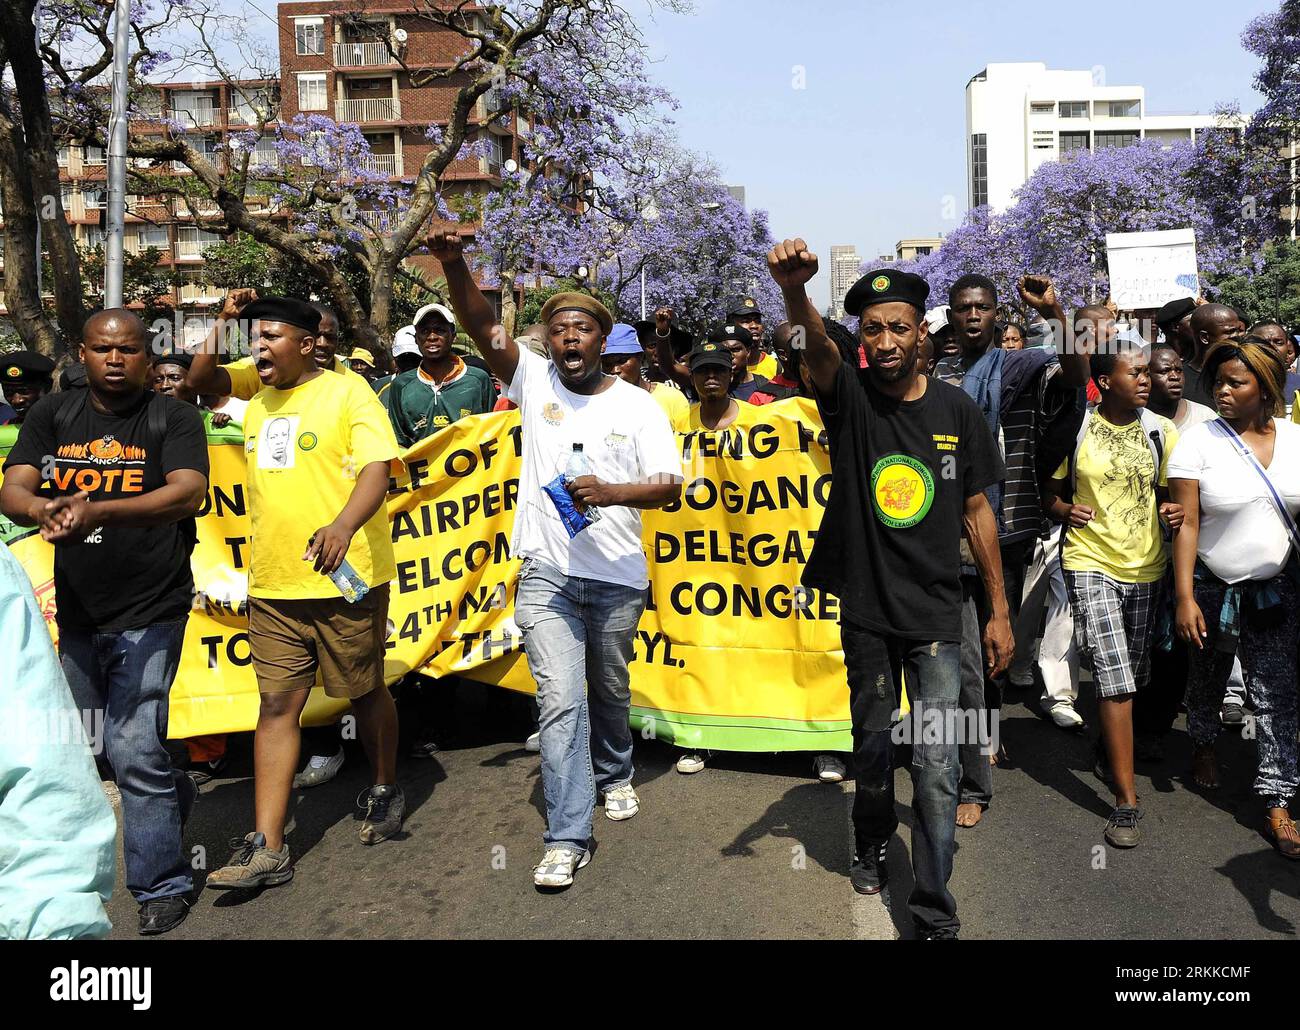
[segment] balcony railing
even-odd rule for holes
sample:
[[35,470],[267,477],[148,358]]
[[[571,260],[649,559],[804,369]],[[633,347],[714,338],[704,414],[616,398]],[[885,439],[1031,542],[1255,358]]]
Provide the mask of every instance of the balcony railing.
[[172,113],[172,117],[183,126],[191,128],[215,126],[217,121],[218,108],[214,100],[205,102],[195,103],[175,108]]
[[356,99],[337,100],[335,104],[336,120],[343,122],[374,122],[398,120],[401,116],[401,103],[397,98],[386,98]]
[[397,63],[384,42],[365,42],[335,43],[333,47],[334,63],[337,67],[353,67],[393,65]]
[[402,156],[400,152],[392,154],[373,154],[362,157],[360,162],[361,166],[371,172],[389,177],[399,177],[404,174]]
[[223,293],[217,286],[194,282],[181,283],[179,288],[180,300],[184,303],[214,303],[223,299]]
[[218,241],[218,238],[208,239],[196,239],[181,237],[176,244],[176,255],[178,260],[202,260],[207,249]]

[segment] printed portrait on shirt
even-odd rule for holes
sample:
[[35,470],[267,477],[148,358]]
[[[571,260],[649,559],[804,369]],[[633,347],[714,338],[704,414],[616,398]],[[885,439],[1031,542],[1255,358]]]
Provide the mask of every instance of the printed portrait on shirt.
[[297,432],[298,416],[277,416],[267,420],[262,426],[260,439],[257,446],[258,467],[265,469],[285,469],[294,467],[295,461],[294,439]]

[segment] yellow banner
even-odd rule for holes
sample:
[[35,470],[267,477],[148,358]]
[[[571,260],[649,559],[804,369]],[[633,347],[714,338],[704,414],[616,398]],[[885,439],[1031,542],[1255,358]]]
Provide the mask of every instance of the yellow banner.
[[[850,750],[847,697],[835,599],[798,586],[829,492],[830,474],[825,435],[812,402],[796,399],[761,408],[753,424],[718,432],[679,434],[686,482],[682,500],[670,509],[644,513],[644,544],[650,559],[651,598],[638,631],[631,674],[633,724],[649,735],[688,746],[724,750]],[[464,418],[405,452],[407,475],[392,484],[388,504],[398,568],[392,590],[384,675],[393,684],[413,670],[435,677],[458,675],[531,693],[534,688],[512,616],[518,562],[508,555],[522,453],[517,411]],[[245,610],[249,528],[241,436],[228,431],[210,436],[211,476],[193,559],[197,596],[172,697],[170,735],[178,737],[253,729],[259,698],[250,659]],[[0,526],[34,582],[53,631],[52,551],[35,533]],[[316,690],[304,721],[328,721],[344,707]]]

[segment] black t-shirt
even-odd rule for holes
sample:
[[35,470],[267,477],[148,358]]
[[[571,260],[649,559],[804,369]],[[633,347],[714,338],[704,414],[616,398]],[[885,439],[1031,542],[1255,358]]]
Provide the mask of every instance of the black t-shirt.
[[[27,465],[43,471],[50,496],[71,495],[85,489],[92,501],[128,499],[163,487],[169,472],[190,468],[208,476],[209,466],[204,422],[197,406],[147,392],[140,403],[123,415],[103,415],[94,410],[88,391],[74,390],[48,395],[31,408],[4,467]],[[143,628],[154,623],[181,619],[191,607],[193,588],[190,557],[195,537],[194,518],[168,525],[138,527],[115,525],[94,528],[83,540],[61,542],[55,546],[54,577],[59,627],[112,632]],[[58,412],[65,403],[80,406],[62,433],[58,430]],[[162,405],[162,420],[155,416],[153,425],[164,427],[161,435],[150,427],[149,404]]]
[[1184,362],[1184,380],[1183,399],[1201,404],[1213,410],[1218,410],[1212,391],[1213,383],[1206,382],[1202,371],[1195,368],[1188,362]]
[[805,585],[830,592],[840,599],[844,621],[884,634],[924,641],[959,641],[961,637],[960,547],[964,501],[1005,476],[995,441],[976,403],[962,390],[931,378],[921,399],[900,403],[859,382],[857,370],[845,364],[838,371],[833,396],[816,398],[829,436],[833,479],[827,506],[803,579]]

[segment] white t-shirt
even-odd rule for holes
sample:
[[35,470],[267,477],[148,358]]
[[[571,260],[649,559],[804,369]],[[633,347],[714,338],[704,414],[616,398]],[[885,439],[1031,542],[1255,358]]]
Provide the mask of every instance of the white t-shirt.
[[520,407],[523,451],[518,501],[511,547],[514,556],[536,558],[568,575],[644,589],[648,585],[647,566],[642,546],[640,510],[621,506],[602,508],[600,519],[571,539],[554,505],[541,488],[565,471],[575,443],[581,443],[595,475],[602,481],[619,484],[642,483],[657,475],[682,476],[681,457],[665,412],[648,392],[616,378],[606,390],[586,397],[564,388],[554,364],[521,347],[519,363],[505,395]]
[[[1216,576],[1228,583],[1271,579],[1280,574],[1285,566],[1290,548],[1290,538],[1266,487],[1253,467],[1239,455],[1232,442],[1220,434],[1213,421],[1191,427],[1179,440],[1168,459],[1167,478],[1200,481],[1199,556]],[[1275,449],[1266,474],[1293,517],[1300,512],[1300,426],[1274,417]]]
[[242,425],[249,402],[232,396],[227,396],[219,403],[210,409],[215,413],[225,413],[230,415],[232,421]]
[[1184,433],[1193,426],[1218,418],[1217,412],[1205,405],[1186,399],[1181,406],[1182,410],[1181,415],[1173,420],[1176,428],[1180,434]]

